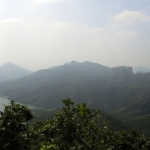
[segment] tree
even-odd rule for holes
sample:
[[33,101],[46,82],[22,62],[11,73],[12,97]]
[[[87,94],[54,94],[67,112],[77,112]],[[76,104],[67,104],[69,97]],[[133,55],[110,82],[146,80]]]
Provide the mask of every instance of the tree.
[[11,100],[10,106],[5,106],[5,110],[1,113],[0,122],[0,150],[150,150],[150,143],[146,140],[144,135],[141,134],[134,130],[130,132],[122,131],[115,132],[111,131],[106,127],[100,127],[97,125],[95,120],[96,120],[100,111],[94,111],[96,112],[90,110],[85,103],[74,106],[74,104],[71,99],[67,98],[66,100],[62,100],[63,104],[65,105],[62,110],[56,113],[53,119],[49,120],[45,120],[44,122],[39,121],[35,122],[33,126],[29,126],[28,122],[34,117],[31,111],[25,106],[20,105],[15,103]]
[[29,147],[29,134],[28,121],[30,121],[34,117],[31,111],[25,106],[18,104],[14,103],[14,101],[10,101],[10,106],[5,106],[5,108],[4,112],[1,112],[0,123],[0,150],[19,150],[28,149]]
[[[52,146],[54,149],[54,147],[58,149],[65,150],[70,149],[91,149],[93,150],[94,148],[97,144],[97,138],[96,136],[99,129],[96,125],[94,121],[94,120],[97,115],[99,111],[93,112],[90,111],[90,110],[85,103],[78,105],[75,108],[73,105],[74,103],[69,98],[61,101],[64,103],[65,107],[63,107],[62,111],[58,112],[52,120],[46,120],[40,127],[41,131],[41,137],[44,135],[43,142],[46,142],[50,144],[46,147],[49,148]],[[38,122],[33,126],[36,126],[39,130],[39,125],[38,127],[39,122]],[[37,141],[36,145],[38,145],[39,141]],[[40,140],[42,140],[41,139],[39,136]],[[33,129],[36,130],[38,129]]]
[[33,140],[34,149],[48,150],[149,150],[150,148],[150,143],[145,139],[144,135],[140,134],[134,130],[129,133],[122,131],[115,132],[111,131],[106,127],[100,127],[96,124],[95,120],[97,119],[98,113],[99,111],[92,112],[87,106],[85,103],[74,106],[74,104],[69,98],[67,99],[62,101],[65,106],[66,107],[63,107],[62,111],[56,113],[55,117],[51,120],[47,120],[44,122],[36,122],[33,128],[35,132],[36,130],[37,132],[32,134],[33,138],[31,139],[35,139],[37,140]]

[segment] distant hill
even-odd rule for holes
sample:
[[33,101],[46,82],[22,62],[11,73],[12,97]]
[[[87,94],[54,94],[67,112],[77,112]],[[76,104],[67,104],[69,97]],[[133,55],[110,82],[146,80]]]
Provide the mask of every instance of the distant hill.
[[21,67],[10,62],[6,63],[4,65],[0,66],[0,81],[9,80],[16,79],[24,76],[27,75],[31,74],[32,72]]
[[29,75],[19,79],[12,81],[6,81],[0,84],[0,93],[1,93],[16,101],[50,109],[60,109],[62,106],[61,100],[68,97],[72,99],[75,103],[80,103],[84,102],[88,103],[88,107],[102,110],[113,115],[118,118],[143,132],[150,136],[150,73],[135,74],[130,78],[115,78],[111,76],[111,68],[96,63],[88,62],[88,61],[80,63],[75,61],[60,66],[49,69],[44,69],[33,73]]
[[150,72],[150,69],[139,66],[134,68],[133,69],[133,73],[146,73]]
[[120,119],[131,126],[131,127],[135,128],[144,133],[150,138],[150,73],[145,73],[141,74],[137,74],[133,76],[134,77],[129,79],[115,80],[109,79],[106,84],[101,90],[101,97],[99,100],[103,102],[103,106],[105,106],[105,111],[110,113],[116,117]]
[[32,73],[32,74],[17,80],[5,82],[0,84],[0,93],[6,95],[11,99],[13,99],[20,102],[27,103],[46,108],[52,109],[56,109],[61,108],[62,104],[61,106],[60,100],[70,97],[78,103],[84,102],[88,102],[92,107],[93,102],[93,98],[96,102],[98,100],[99,96],[95,99],[95,94],[99,95],[99,88],[104,84],[100,82],[95,81],[98,79],[107,78],[111,73],[111,68],[95,63],[87,62],[83,62],[81,63],[73,61],[71,62],[63,65],[52,69],[45,69]]

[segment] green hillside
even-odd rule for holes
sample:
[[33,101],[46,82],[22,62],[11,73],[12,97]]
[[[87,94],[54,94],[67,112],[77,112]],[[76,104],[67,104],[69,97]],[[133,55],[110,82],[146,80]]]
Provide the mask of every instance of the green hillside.
[[[113,116],[102,111],[100,111],[98,115],[98,120],[97,118],[96,122],[99,126],[103,126],[103,127],[105,126],[114,131],[125,130],[127,130],[132,129],[123,122],[119,120]],[[50,111],[42,109],[33,109],[31,110],[36,117],[32,122],[33,122],[37,120],[45,121],[47,119],[49,120],[53,118],[56,113],[56,112],[60,111],[61,113],[61,110],[54,110]],[[94,110],[93,111],[94,113]]]
[[11,99],[13,99],[20,102],[31,104],[42,107],[52,109],[57,109],[61,108],[62,105],[59,103],[60,99],[65,99],[66,97],[70,97],[74,100],[76,100],[76,103],[81,102],[86,102],[92,106],[94,109],[93,103],[93,99],[97,98],[98,99],[94,100],[98,102],[99,96],[99,89],[104,83],[100,81],[99,80],[99,79],[106,78],[110,75],[111,71],[112,70],[108,67],[93,63],[88,62],[80,63],[76,62],[72,62],[64,65],[53,69],[47,69],[38,71],[26,77],[13,81],[5,82],[0,84],[0,93],[6,95]]
[[[29,125],[29,123],[35,116],[28,107],[18,104],[13,101],[10,102],[10,105],[6,106],[0,117],[0,136],[1,134],[0,143],[0,149],[5,150],[48,150],[72,150],[76,149],[85,150],[145,150],[150,150],[150,143],[143,134],[140,133],[135,130],[125,131],[126,130],[115,131],[111,130],[107,127],[102,124],[102,123],[107,121],[108,117],[112,124],[113,121],[116,124],[112,118],[108,115],[99,113],[99,111],[92,110],[88,108],[86,103],[74,105],[74,103],[71,99],[67,98],[67,99],[60,101],[64,104],[63,108],[54,115],[50,112],[49,116],[55,116],[49,119],[49,118],[44,121],[38,120]],[[42,113],[38,112],[39,116]]]
[[99,109],[103,111],[111,114],[128,124],[132,127],[136,128],[141,131],[150,136],[150,125],[149,127],[150,120],[149,116],[150,112],[150,73],[138,74],[133,74],[133,76],[129,78],[116,78],[111,76],[111,68],[94,63],[87,62],[80,63],[73,61],[68,64],[48,69],[38,71],[26,77],[13,81],[9,81],[0,83],[0,93],[1,93],[16,101],[20,102],[34,105],[38,107],[41,107],[49,109],[61,109],[62,105],[60,102],[61,99],[71,98],[75,103],[79,103],[86,102],[91,109]]

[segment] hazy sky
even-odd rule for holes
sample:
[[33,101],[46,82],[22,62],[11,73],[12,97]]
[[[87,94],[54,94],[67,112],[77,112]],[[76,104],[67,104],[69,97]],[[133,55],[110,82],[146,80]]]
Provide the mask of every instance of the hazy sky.
[[7,62],[12,62],[25,68],[33,71],[52,66],[63,64],[72,60],[75,60],[80,62],[85,61],[89,61],[94,62],[111,67],[123,65],[132,66],[134,67],[139,66],[150,67],[150,0],[0,0],[0,65],[1,65]]

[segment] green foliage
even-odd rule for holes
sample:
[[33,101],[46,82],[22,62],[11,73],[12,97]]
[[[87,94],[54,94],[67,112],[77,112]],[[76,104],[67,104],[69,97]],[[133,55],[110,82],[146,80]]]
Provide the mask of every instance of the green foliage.
[[144,135],[140,134],[134,130],[129,133],[125,132],[126,131],[113,132],[108,129],[109,128],[104,127],[100,127],[95,124],[95,120],[98,116],[98,111],[94,112],[87,108],[87,106],[85,103],[78,105],[74,106],[74,103],[70,100],[72,99],[68,99],[61,101],[64,103],[65,107],[63,107],[62,111],[57,113],[56,113],[55,117],[51,120],[47,120],[44,122],[36,122],[33,127],[32,138],[32,144],[35,150],[41,149],[42,150],[47,150],[45,149],[54,150],[69,150],[67,149],[74,150],[72,149],[77,150],[75,149],[82,150],[143,150],[141,149],[146,150],[150,149],[150,144],[145,139]]
[[132,78],[115,78],[111,76],[110,77],[106,76],[111,73],[111,69],[105,66],[100,65],[88,62],[80,63],[74,62],[69,63],[52,69],[46,69],[36,72],[31,75],[24,78],[18,80],[14,80],[7,82],[0,82],[0,93],[3,93],[3,95],[7,95],[10,99],[14,99],[23,103],[26,103],[50,109],[58,109],[63,108],[59,100],[65,98],[69,95],[73,99],[75,103],[87,102],[89,107],[95,109],[99,109],[104,111],[113,115],[121,120],[123,120],[127,123],[132,127],[137,129],[141,132],[150,137],[150,91],[149,93],[150,85],[150,73],[139,74],[135,74]]
[[29,121],[34,117],[31,111],[25,106],[24,106],[14,103],[14,101],[10,101],[10,106],[5,106],[5,108],[4,112],[1,112],[0,123],[0,150],[17,150],[28,149],[29,138],[28,125],[28,121]]
[[87,104],[85,103],[74,106],[74,102],[72,102],[69,98],[61,101],[65,105],[61,111],[56,113],[53,119],[49,120],[45,120],[44,122],[40,121],[36,121],[33,126],[29,127],[28,122],[33,118],[33,114],[31,112],[27,107],[11,102],[10,106],[6,106],[4,111],[1,115],[0,120],[0,149],[5,150],[50,150],[150,150],[150,143],[145,139],[144,135],[140,134],[134,130],[128,133],[124,131],[120,131],[116,132],[111,131],[106,127],[100,127],[97,125],[95,120],[98,118],[99,110],[94,112],[87,108]]
[[[63,108],[61,112],[56,113],[55,117],[51,120],[46,120],[40,127],[42,136],[44,135],[44,141],[48,142],[52,144],[55,144],[56,147],[63,150],[64,149],[89,149],[93,149],[94,145],[96,145],[96,139],[93,137],[96,137],[97,131],[98,129],[94,122],[94,120],[95,116],[99,113],[97,111],[93,113],[87,108],[85,103],[78,105],[75,107],[73,106],[73,102],[69,99],[61,101],[67,106]],[[40,126],[36,126],[40,123],[39,122],[34,125],[37,127],[36,132],[39,127]],[[37,140],[36,146],[39,142]]]

